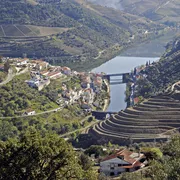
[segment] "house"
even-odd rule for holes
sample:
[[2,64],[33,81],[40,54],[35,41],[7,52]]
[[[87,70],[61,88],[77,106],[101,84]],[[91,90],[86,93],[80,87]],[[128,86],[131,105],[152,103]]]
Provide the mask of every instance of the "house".
[[33,79],[25,81],[31,88],[35,88],[38,87],[38,86],[40,82],[38,79]]
[[62,67],[62,72],[66,75],[70,75],[71,73],[71,69],[68,67]]
[[35,111],[31,109],[27,109],[24,113],[24,115],[33,115],[37,113]]
[[25,82],[32,88],[37,88],[39,92],[40,91],[44,88],[44,87],[49,85],[50,83],[50,79],[46,78],[47,79],[43,79],[37,76],[35,77],[34,78],[30,80],[26,80]]
[[51,72],[46,75],[51,79],[56,79],[62,76],[62,73],[60,72]]
[[92,104],[93,103],[94,95],[93,89],[89,88],[88,88],[84,90],[83,98],[84,102],[86,102],[90,104]]
[[47,69],[49,65],[49,63],[41,60],[31,60],[30,62],[31,66],[35,68],[37,70]]
[[16,65],[19,66],[27,65],[28,61],[28,59],[24,59],[20,60],[17,60],[17,61]]
[[49,71],[43,71],[40,73],[43,77],[44,76],[48,75]]
[[124,149],[119,151],[118,151],[114,154],[110,155],[100,162],[100,172],[106,174],[104,175],[108,175],[112,176],[120,174],[124,172],[132,172],[137,170],[145,166],[145,165],[143,162],[146,160],[144,154],[140,153],[138,153],[132,152],[126,149]]

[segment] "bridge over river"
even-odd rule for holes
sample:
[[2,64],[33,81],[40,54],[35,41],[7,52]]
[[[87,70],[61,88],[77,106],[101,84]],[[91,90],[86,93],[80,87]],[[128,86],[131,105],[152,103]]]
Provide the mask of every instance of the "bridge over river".
[[[123,84],[129,82],[131,79],[131,73],[118,73],[114,74],[107,74],[103,76],[104,79],[108,79],[108,80],[111,86],[112,85]],[[104,120],[110,117],[111,114],[116,114],[117,112],[100,111],[99,111],[92,111],[92,117],[93,115],[96,119],[103,120]],[[114,77],[119,77],[117,78],[112,78]]]
[[[114,85],[126,83],[130,80],[131,73],[117,73],[113,74],[107,74],[103,76],[104,78],[108,79],[108,80],[110,83],[110,85]],[[115,77],[119,77],[119,79],[118,79]],[[114,76],[115,78],[113,78]]]

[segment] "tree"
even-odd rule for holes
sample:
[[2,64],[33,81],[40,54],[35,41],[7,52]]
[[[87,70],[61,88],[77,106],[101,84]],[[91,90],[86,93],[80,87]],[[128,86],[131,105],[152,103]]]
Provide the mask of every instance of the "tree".
[[2,58],[4,57],[0,56],[0,63],[4,62],[3,61]]
[[123,173],[120,178],[120,180],[140,180],[141,179],[142,180],[141,175],[140,173]]
[[46,134],[42,135],[31,129],[25,133],[20,136],[19,140],[10,140],[6,142],[0,142],[0,179],[19,179],[17,180],[25,179],[29,179],[33,180],[40,179],[47,180],[60,179],[64,180],[69,179],[77,179],[79,180],[84,179],[85,174],[81,166],[78,162],[77,157],[71,146],[67,142],[60,138],[56,135],[52,134]]
[[16,127],[12,125],[14,124],[10,123],[6,120],[1,120],[0,123],[0,140],[4,141],[8,139],[8,138],[12,138],[15,134],[17,134],[18,131]]
[[10,68],[10,64],[8,60],[7,60],[4,65],[4,71],[7,72],[8,72],[9,68]]
[[90,157],[91,154],[95,154],[95,156],[96,158],[105,154],[105,152],[104,152],[102,147],[97,145],[93,145],[89,147],[85,152],[86,155],[87,153]]
[[150,148],[146,147],[148,148],[142,148],[141,150],[145,155],[147,159],[158,159],[162,158],[163,154],[159,148]]
[[81,155],[80,153],[79,161],[80,159],[80,164],[81,164],[83,169],[86,170],[90,169],[92,164],[88,156],[83,153]]

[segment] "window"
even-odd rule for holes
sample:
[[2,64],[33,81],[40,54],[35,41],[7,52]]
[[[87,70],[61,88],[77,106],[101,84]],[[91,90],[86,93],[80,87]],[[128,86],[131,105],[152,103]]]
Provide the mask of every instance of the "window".
[[118,164],[118,167],[123,166],[120,164]]
[[114,167],[109,168],[112,170],[114,170]]

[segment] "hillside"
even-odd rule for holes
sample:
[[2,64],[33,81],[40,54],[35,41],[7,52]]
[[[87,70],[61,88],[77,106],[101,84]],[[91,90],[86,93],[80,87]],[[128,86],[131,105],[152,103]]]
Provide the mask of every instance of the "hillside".
[[165,141],[174,133],[178,132],[180,125],[179,118],[180,116],[179,111],[180,105],[179,101],[168,96],[156,96],[158,97],[151,98],[144,102],[139,105],[132,108],[128,108],[116,114],[111,115],[109,119],[102,121],[89,130],[89,134],[93,136],[96,141],[100,143],[104,143],[110,141],[116,144],[125,145],[135,142],[146,142],[161,141]]
[[[137,82],[136,96],[142,95],[142,91],[143,92],[147,92],[145,94],[143,93],[144,96],[148,97],[151,95],[156,95],[154,94],[165,92],[165,91],[171,93],[169,94],[173,94],[171,87],[173,84],[179,81],[180,73],[179,74],[180,62],[180,37],[176,37],[176,39],[168,44],[166,48],[167,48],[165,53],[164,54],[158,62],[154,63],[141,72],[141,73],[146,75],[148,77],[140,79]],[[146,87],[141,85],[146,83],[149,87],[148,92],[145,91]]]
[[157,0],[153,1],[145,0],[120,0],[122,1],[114,0],[110,1],[106,0],[107,1],[97,0],[88,0],[94,3],[100,4],[106,6],[111,7],[122,10],[129,13],[145,17],[153,21],[163,23],[170,26],[178,26],[180,22],[179,15],[180,17],[179,10],[180,6],[180,2],[177,0]]
[[[25,1],[17,0],[13,1],[2,0],[0,3],[0,14],[1,18],[0,23],[0,54],[4,56],[9,56],[18,57],[25,53],[29,57],[40,58],[44,58],[51,63],[54,64],[68,65],[77,69],[87,68],[92,68],[92,64],[102,63],[105,59],[109,59],[123,48],[134,41],[144,41],[146,38],[163,33],[164,26],[158,24],[156,30],[154,30],[155,24],[145,19],[139,19],[139,17],[107,8],[99,6],[98,7],[81,0],[59,1],[46,1],[40,0],[36,1]],[[147,30],[151,32],[150,34],[144,34]],[[133,34],[135,37],[131,38]]]
[[[178,36],[174,41],[170,42],[167,46],[167,50],[158,62],[154,62],[144,67],[142,65],[140,73],[136,73],[135,81],[127,83],[127,89],[133,86],[133,87],[130,91],[129,97],[134,100],[136,96],[139,101],[135,106],[126,108],[124,111],[120,111],[118,114],[114,114],[108,119],[99,123],[89,130],[89,134],[91,134],[97,141],[101,143],[111,141],[115,143],[124,144],[128,144],[131,142],[142,142],[140,141],[148,142],[156,140],[157,141],[165,141],[174,133],[178,132],[180,125],[179,117],[180,99],[180,75],[179,71],[180,67],[180,37]],[[145,97],[144,101],[142,97]]]

